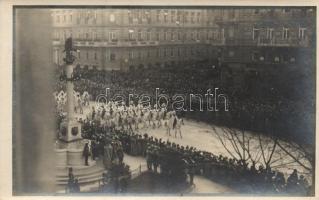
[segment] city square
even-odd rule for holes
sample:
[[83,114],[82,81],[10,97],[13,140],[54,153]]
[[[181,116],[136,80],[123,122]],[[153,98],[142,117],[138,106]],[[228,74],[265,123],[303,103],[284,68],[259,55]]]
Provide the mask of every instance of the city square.
[[[247,195],[314,196],[315,158],[315,96],[316,48],[315,7],[309,7],[165,7],[142,7],[19,8],[15,10],[16,23],[16,62],[14,99],[17,103],[14,108],[13,161],[13,190],[15,194],[33,193],[45,193],[62,195],[83,194],[96,195]],[[25,164],[29,155],[33,155],[28,168]]]

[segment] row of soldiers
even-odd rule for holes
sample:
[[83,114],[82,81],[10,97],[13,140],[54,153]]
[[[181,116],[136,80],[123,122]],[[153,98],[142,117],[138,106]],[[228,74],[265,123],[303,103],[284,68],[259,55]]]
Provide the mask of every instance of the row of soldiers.
[[100,105],[92,106],[91,110],[87,116],[87,120],[91,120],[98,121],[105,127],[112,130],[118,129],[125,130],[133,132],[141,129],[154,128],[152,129],[163,127],[166,129],[166,133],[170,136],[173,131],[175,132],[175,137],[177,137],[177,134],[182,138],[181,126],[183,125],[183,119],[178,117],[176,112],[173,110],[167,110],[167,106],[163,104],[159,107],[155,104],[151,107],[147,107],[140,102],[135,105],[132,100],[127,106],[123,101],[122,105],[117,102],[110,101],[107,103],[100,103]]
[[[283,173],[271,169],[270,166],[265,167],[260,165],[257,170],[255,162],[250,165],[245,160],[238,160],[220,155],[218,156],[209,152],[197,150],[196,148],[188,146],[185,147],[181,145],[153,137],[146,134],[142,135],[126,130],[116,129],[111,131],[104,129],[99,123],[91,125],[96,129],[90,139],[96,140],[99,144],[102,138],[109,137],[118,142],[122,152],[135,156],[144,156],[147,161],[148,170],[152,170],[156,173],[160,173],[167,177],[169,177],[173,180],[183,182],[188,174],[190,184],[193,184],[194,175],[201,175],[212,180],[217,181],[221,180],[226,184],[231,185],[245,192],[295,193],[306,195],[310,188],[305,176],[299,176],[296,169],[286,180]],[[103,152],[103,148],[98,152]]]
[[267,166],[259,165],[258,170],[255,163],[249,164],[244,160],[239,160],[221,155],[218,156],[206,151],[201,151],[189,146],[185,147],[176,143],[155,138],[146,134],[142,135],[138,134],[133,134],[123,131],[116,131],[119,138],[123,145],[124,151],[129,154],[137,156],[144,156],[147,161],[147,166],[149,170],[153,170],[156,174],[159,172],[165,176],[172,177],[177,181],[176,177],[181,177],[180,181],[185,180],[185,175],[188,175],[190,184],[193,184],[194,175],[201,175],[209,179],[216,181],[222,180],[225,184],[231,185],[239,190],[244,192],[279,193],[293,193],[301,195],[307,195],[309,191],[310,187],[306,179],[303,175],[299,175],[295,168],[286,181],[283,172],[276,171]]

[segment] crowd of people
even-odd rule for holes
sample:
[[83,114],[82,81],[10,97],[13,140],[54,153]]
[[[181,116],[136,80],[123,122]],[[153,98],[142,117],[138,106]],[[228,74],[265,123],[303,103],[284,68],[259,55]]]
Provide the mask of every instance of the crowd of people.
[[[122,94],[126,96],[130,94],[137,94],[135,95],[148,94],[154,98],[155,88],[160,88],[160,93],[166,94],[170,97],[176,94],[200,94],[204,95],[208,89],[219,88],[220,92],[227,95],[229,100],[229,112],[203,112],[199,115],[185,113],[186,117],[198,120],[210,122],[217,124],[267,133],[280,135],[284,137],[290,136],[297,141],[312,142],[311,138],[307,141],[302,141],[306,139],[300,136],[299,131],[310,132],[312,131],[309,124],[314,121],[313,115],[306,114],[314,111],[314,97],[310,96],[304,99],[298,88],[301,83],[306,84],[304,80],[294,81],[297,72],[285,71],[286,77],[292,77],[292,80],[283,80],[275,74],[270,71],[261,73],[246,73],[242,70],[241,74],[236,74],[224,66],[206,64],[201,63],[197,64],[196,63],[189,66],[167,68],[155,67],[151,69],[141,69],[129,71],[109,71],[76,67],[75,72],[83,78],[79,81],[75,82],[75,90],[81,94],[85,91],[89,92],[91,96],[91,100],[95,100],[99,94],[106,94],[106,88],[110,88],[108,96],[111,97],[116,94]],[[58,83],[56,87],[57,92],[65,88],[64,84]],[[235,81],[235,77],[240,77],[241,81]],[[294,121],[301,122],[297,125]],[[196,103],[191,107],[197,107]],[[309,89],[305,92],[309,93]],[[276,133],[272,132],[276,129]]]
[[[101,111],[92,110],[84,121],[79,119],[83,126],[82,137],[90,140],[90,147],[86,146],[83,151],[85,155],[91,155],[92,159],[102,158],[106,169],[108,169],[108,173],[103,175],[103,179],[104,191],[121,192],[125,192],[131,176],[129,166],[123,163],[124,153],[134,156],[143,156],[146,160],[148,170],[157,173],[166,178],[168,185],[185,183],[194,184],[194,176],[198,174],[214,181],[221,181],[225,184],[230,185],[243,192],[257,193],[255,192],[266,193],[289,194],[307,195],[310,187],[306,179],[303,175],[299,176],[296,169],[286,180],[282,172],[272,170],[269,166],[257,165],[254,163],[247,163],[242,160],[238,160],[221,155],[216,155],[210,152],[199,150],[191,146],[185,146],[148,135],[147,133],[142,134],[143,131],[147,132],[148,129],[132,129],[115,122],[115,126],[105,121],[106,116],[116,115],[123,112],[124,105],[121,105],[111,110],[112,106],[108,107],[102,107]],[[136,108],[132,105],[131,109]],[[147,118],[143,119],[147,122]],[[145,123],[142,120],[141,124]]]
[[[157,128],[164,127],[169,136],[173,131],[176,138],[178,134],[182,138],[180,127],[183,121],[174,111],[161,110],[156,107],[144,111],[139,102],[125,102],[121,105],[116,105],[112,101],[97,108],[93,107],[86,119],[79,119],[83,125],[83,137],[91,140],[90,147],[93,159],[102,156],[110,157],[111,163],[105,161],[105,165],[114,170],[119,168],[123,170],[116,170],[109,180],[115,180],[118,175],[129,174],[123,160],[124,153],[136,156],[145,156],[148,169],[172,179],[169,180],[183,182],[188,178],[189,182],[193,184],[194,175],[202,175],[215,181],[223,181],[245,192],[280,193],[293,193],[306,195],[310,189],[306,179],[295,170],[286,180],[282,172],[274,171],[269,167],[225,157],[221,155],[217,156],[210,152],[200,151],[193,147],[180,145],[149,136],[141,133],[149,128]],[[293,122],[299,119],[306,111],[300,112],[300,101],[289,99],[290,95],[282,94],[279,87],[265,87],[266,83],[272,82],[271,76],[262,76],[254,75],[246,78],[241,85],[237,86],[230,81],[225,85],[221,80],[221,68],[198,68],[194,66],[189,68],[163,69],[159,68],[150,70],[124,72],[118,71],[102,71],[77,68],[74,72],[81,74],[82,80],[75,82],[75,89],[81,95],[88,91],[91,101],[96,99],[98,95],[105,93],[106,88],[110,88],[110,96],[117,94],[152,94],[155,88],[160,88],[161,92],[171,96],[178,93],[183,94],[195,93],[204,94],[209,89],[219,87],[230,97],[230,112],[205,112],[198,115],[194,113],[182,113],[184,117],[230,126],[240,126],[240,128],[260,131],[265,133],[276,131],[276,134],[288,134],[284,131],[290,131],[296,126]],[[61,83],[56,85],[57,90],[64,90],[66,86]],[[117,186],[126,185],[115,181]],[[116,190],[125,191],[123,186]],[[254,83],[253,79],[261,79]],[[263,92],[259,92],[262,85]],[[83,104],[80,100],[78,105]]]
[[[218,181],[223,180],[224,184],[232,185],[237,189],[243,192],[249,192],[254,193],[258,192],[265,193],[276,193],[280,194],[284,193],[293,194],[306,195],[309,189],[307,181],[302,175],[298,175],[295,169],[286,181],[283,172],[273,171],[269,166],[265,167],[261,165],[257,168],[255,164],[250,165],[240,160],[231,159],[221,155],[218,156],[206,151],[202,151],[190,146],[185,146],[153,137],[146,134],[143,135],[125,130],[119,130],[107,131],[95,124],[90,127],[97,131],[90,137],[84,136],[90,138],[98,138],[96,143],[100,144],[100,149],[93,142],[92,152],[98,149],[103,152],[103,138],[107,135],[111,137],[113,149],[112,159],[118,158],[122,164],[123,158],[123,152],[128,154],[134,156],[144,156],[146,160],[148,169],[167,177],[168,184],[182,184],[188,178],[189,183],[193,185],[194,175],[201,175],[214,181]],[[121,153],[117,150],[120,145]],[[101,153],[97,156],[101,156],[104,154]],[[91,154],[95,157],[96,153]]]

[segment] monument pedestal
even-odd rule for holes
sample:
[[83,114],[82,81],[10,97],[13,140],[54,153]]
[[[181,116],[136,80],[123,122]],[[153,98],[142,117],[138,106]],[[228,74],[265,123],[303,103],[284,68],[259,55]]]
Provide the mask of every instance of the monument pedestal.
[[[103,179],[102,175],[104,171],[104,167],[102,161],[102,160],[95,161],[89,158],[89,166],[85,166],[85,160],[83,156],[83,151],[85,144],[89,142],[88,140],[84,139],[79,139],[68,142],[62,140],[58,140],[56,144],[55,152],[56,158],[55,156],[56,164],[56,184],[58,191],[64,191],[67,185],[68,181],[68,169],[72,167],[74,176],[78,179],[81,189],[87,187],[91,185],[98,185],[101,180]],[[92,187],[93,191],[97,188],[96,187]]]
[[60,128],[59,139],[64,141],[67,142],[72,142],[70,141],[78,140],[82,139],[81,134],[81,124],[78,122],[74,120],[65,120],[60,124]]

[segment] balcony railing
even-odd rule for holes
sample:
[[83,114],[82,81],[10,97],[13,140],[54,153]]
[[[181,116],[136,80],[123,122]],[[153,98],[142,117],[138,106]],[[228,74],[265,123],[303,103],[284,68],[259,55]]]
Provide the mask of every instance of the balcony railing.
[[[81,41],[75,40],[74,42],[74,46],[83,47],[104,47],[117,46],[122,47],[139,46],[154,46],[159,44],[159,42],[157,41]],[[53,40],[53,45],[57,46],[65,44],[64,43],[64,41],[57,40]]]
[[299,47],[307,47],[309,46],[309,42],[308,38],[303,39],[293,38],[286,38],[288,39],[282,38],[271,38],[273,39],[261,38],[262,37],[254,39],[237,39],[233,38],[233,39],[228,38],[226,39],[224,44],[227,46],[285,46],[290,47],[288,46]]

